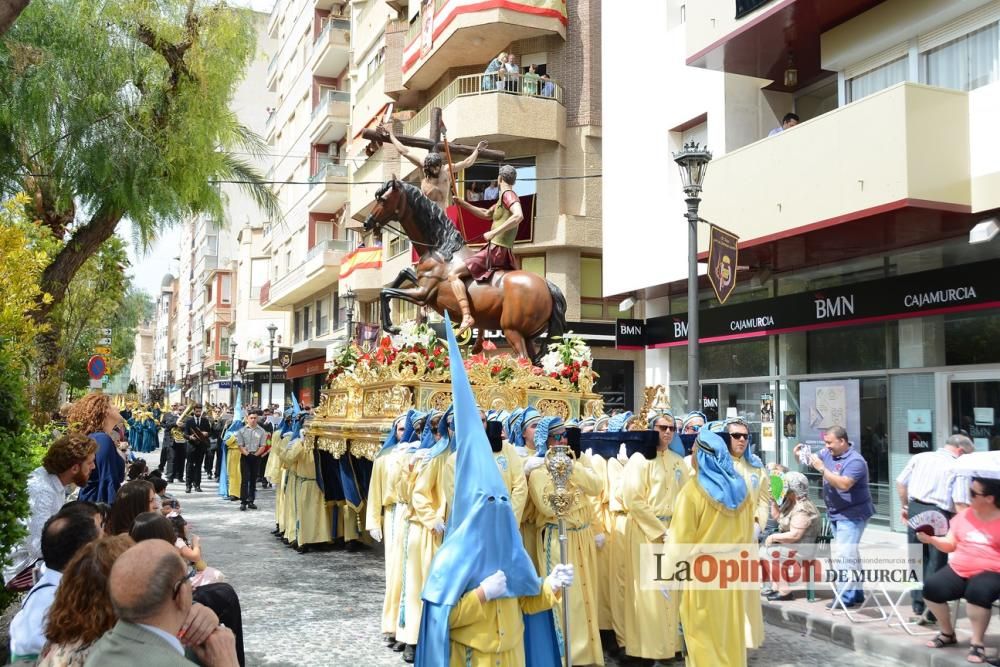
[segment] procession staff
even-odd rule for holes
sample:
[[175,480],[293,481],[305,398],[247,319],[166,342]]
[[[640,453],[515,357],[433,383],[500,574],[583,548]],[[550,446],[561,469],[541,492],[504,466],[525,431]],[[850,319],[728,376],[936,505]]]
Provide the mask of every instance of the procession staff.
[[[567,591],[569,602],[571,630],[570,637],[572,663],[582,665],[604,664],[597,617],[597,579],[596,548],[591,520],[592,510],[589,499],[582,496],[597,496],[604,485],[591,468],[587,456],[582,456],[573,467],[570,484],[581,492],[564,518],[568,536],[568,551],[577,584]],[[543,576],[551,575],[558,562],[560,550],[557,517],[547,498],[555,489],[552,478],[546,470],[539,470],[529,477],[529,494],[537,512],[539,525],[537,551],[538,562]],[[545,417],[540,421],[534,434],[535,448],[540,458],[544,457],[546,450],[566,437],[565,425],[560,417]],[[556,628],[561,640],[562,608],[556,608],[557,623]]]
[[671,523],[677,496],[688,480],[687,468],[682,458],[668,448],[676,432],[674,417],[668,413],[660,413],[650,419],[650,426],[659,433],[656,458],[650,461],[639,451],[632,455],[625,466],[622,488],[623,501],[628,510],[626,527],[627,559],[625,565],[625,649],[629,656],[660,660],[671,660],[680,648],[678,616],[679,596],[675,595],[668,599],[661,591],[644,587],[640,574],[640,560],[644,554],[644,545],[665,542]]
[[[691,562],[701,553],[712,553],[713,545],[732,544],[734,537],[744,534],[752,506],[745,481],[734,468],[732,458],[722,437],[703,428],[698,433],[692,455],[693,480],[683,486],[677,498],[667,538],[667,568],[682,559]],[[745,613],[743,591],[736,589],[717,589],[692,588],[682,591],[670,590],[671,597],[681,592],[680,614],[687,654],[687,667],[744,667],[746,662]]]

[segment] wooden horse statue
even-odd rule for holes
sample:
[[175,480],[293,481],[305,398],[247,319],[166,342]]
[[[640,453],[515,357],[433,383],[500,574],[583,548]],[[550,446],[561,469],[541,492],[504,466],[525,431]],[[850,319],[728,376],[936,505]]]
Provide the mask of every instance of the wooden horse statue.
[[[376,204],[364,224],[365,231],[378,231],[390,222],[397,221],[419,253],[416,266],[402,270],[390,287],[381,289],[381,308],[383,329],[391,333],[399,332],[391,321],[390,299],[400,299],[422,306],[428,306],[443,316],[446,310],[454,321],[461,320],[461,310],[448,280],[452,267],[473,254],[460,233],[436,204],[424,196],[417,187],[393,178],[376,191]],[[481,351],[486,329],[500,329],[518,356],[537,362],[542,352],[536,351],[533,340],[546,331],[550,339],[564,334],[566,302],[561,290],[548,280],[528,271],[518,270],[497,273],[490,282],[466,281],[470,308],[478,330],[478,337],[473,352]],[[412,283],[414,287],[402,288],[403,283]]]

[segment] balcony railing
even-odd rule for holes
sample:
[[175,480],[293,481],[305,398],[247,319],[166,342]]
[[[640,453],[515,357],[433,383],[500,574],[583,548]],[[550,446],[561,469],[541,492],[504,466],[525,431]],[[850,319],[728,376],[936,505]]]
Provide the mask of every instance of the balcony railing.
[[348,241],[343,239],[330,239],[319,242],[308,251],[307,256],[307,261],[312,259],[318,255],[328,251],[337,251],[346,253],[349,249]]
[[267,70],[267,74],[270,75],[274,70],[277,64],[279,54],[275,53],[269,63]]
[[404,125],[406,134],[413,134],[430,121],[430,110],[435,107],[444,108],[454,99],[465,96],[500,94],[552,99],[561,104],[563,99],[563,88],[551,80],[536,79],[530,78],[526,80],[524,75],[509,77],[494,73],[492,74],[477,74],[458,77],[408,121]]
[[329,181],[336,178],[345,179],[349,177],[349,170],[347,166],[342,164],[337,164],[331,161],[325,160],[321,160],[316,173],[311,176],[309,180],[311,184],[310,189],[320,184],[324,185]]
[[356,100],[362,100],[376,82],[381,80],[384,74],[384,61],[373,71],[362,85],[358,88]]
[[323,28],[321,32],[314,42],[313,47],[314,52],[327,38],[329,32],[333,29],[348,31],[350,31],[350,21],[346,19],[336,18],[328,18],[323,21]]
[[317,106],[313,109],[311,118],[314,120],[319,115],[326,112],[328,104],[332,102],[337,102],[350,104],[351,96],[349,92],[345,91],[328,89],[322,92]]

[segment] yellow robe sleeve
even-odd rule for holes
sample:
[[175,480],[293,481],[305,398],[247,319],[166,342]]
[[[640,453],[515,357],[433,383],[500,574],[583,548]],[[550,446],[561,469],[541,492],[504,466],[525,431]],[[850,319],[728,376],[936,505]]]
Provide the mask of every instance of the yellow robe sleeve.
[[385,486],[386,466],[387,456],[377,457],[374,463],[368,493],[365,523],[367,529],[377,528],[381,530],[382,524],[383,500],[383,487]]
[[583,493],[589,496],[596,496],[600,494],[603,489],[603,482],[596,472],[590,467],[588,458],[581,458],[573,468],[571,478],[571,482],[577,486]]
[[624,468],[624,476],[622,484],[622,500],[629,513],[630,518],[637,524],[649,542],[654,542],[660,539],[664,533],[663,524],[658,518],[648,502],[650,490],[648,480],[648,465],[657,463],[657,461],[648,462],[642,454],[637,453],[630,458]]
[[548,610],[557,605],[561,599],[561,594],[554,593],[552,588],[551,577],[547,577],[542,583],[541,590],[538,595],[521,597],[519,601],[522,612],[528,614],[533,614]]
[[462,628],[486,621],[485,605],[481,603],[477,594],[477,589],[474,589],[462,596],[457,605],[451,610],[449,618],[449,625],[451,629]]
[[510,479],[510,499],[517,523],[521,523],[528,497],[528,484],[523,467],[523,461],[512,445],[505,444],[502,450],[508,462]]
[[416,466],[411,505],[414,518],[430,531],[439,523],[444,523],[445,518],[446,503],[435,501],[440,490],[439,484],[441,469],[446,458],[439,456],[429,461],[421,461]]

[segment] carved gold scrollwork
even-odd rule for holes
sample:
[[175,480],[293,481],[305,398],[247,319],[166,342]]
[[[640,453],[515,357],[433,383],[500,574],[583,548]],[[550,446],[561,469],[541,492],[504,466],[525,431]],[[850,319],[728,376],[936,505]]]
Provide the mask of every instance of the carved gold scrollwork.
[[452,402],[452,393],[449,391],[440,390],[432,393],[428,400],[428,407],[438,411],[445,411]]
[[367,440],[351,440],[349,449],[350,454],[356,458],[364,458],[370,460],[374,459],[381,447],[381,443],[377,441]]
[[569,419],[571,415],[571,410],[569,404],[565,401],[557,399],[544,398],[538,400],[535,407],[542,416],[558,416],[565,420]]

